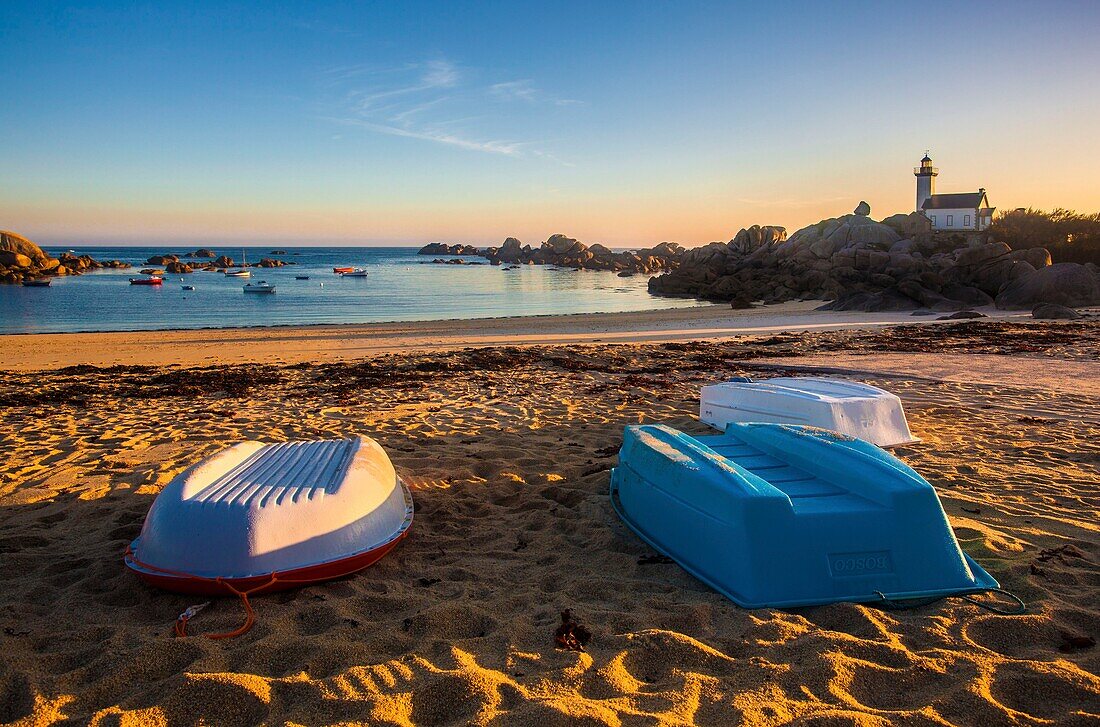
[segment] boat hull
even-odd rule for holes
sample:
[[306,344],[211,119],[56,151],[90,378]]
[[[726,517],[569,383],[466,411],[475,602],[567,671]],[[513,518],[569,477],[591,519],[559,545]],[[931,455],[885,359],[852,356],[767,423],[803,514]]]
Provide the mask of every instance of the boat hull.
[[745,608],[810,606],[838,602],[899,601],[979,592],[999,587],[996,581],[960,549],[932,486],[905,465],[875,446],[818,429],[771,424],[731,424],[724,435],[694,438],[662,426],[627,427],[619,464],[612,472],[610,500],[625,524],[651,546],[673,559],[687,571]]
[[227,449],[182,473],[164,488],[150,509],[139,537],[130,544],[124,563],[147,583],[172,591],[217,595],[246,590],[260,592],[281,590],[349,575],[378,561],[408,535],[413,519],[412,493],[396,475],[386,455],[372,439],[361,437],[342,441],[292,442],[274,445],[246,442]]
[[700,393],[700,420],[721,431],[730,423],[760,422],[812,426],[826,429],[870,442],[881,447],[891,447],[920,442],[911,434],[899,396],[863,383],[816,377],[782,377],[762,380],[742,379],[702,387]]
[[225,595],[233,591],[223,584],[228,584],[232,589],[257,593],[269,593],[292,589],[349,576],[374,564],[396,547],[410,532],[406,527],[392,541],[366,551],[343,558],[310,566],[279,572],[272,572],[246,577],[213,579],[208,578],[159,572],[139,560],[140,538],[131,545],[131,554],[126,555],[125,564],[149,585],[162,589],[180,593],[206,595]]

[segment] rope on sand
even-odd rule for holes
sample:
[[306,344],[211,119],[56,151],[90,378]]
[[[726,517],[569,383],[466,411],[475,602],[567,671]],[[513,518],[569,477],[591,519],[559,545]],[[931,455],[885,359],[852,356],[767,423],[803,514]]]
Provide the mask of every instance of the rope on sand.
[[998,594],[1006,597],[1016,604],[1010,608],[1003,608],[993,603],[978,600],[969,594],[952,594],[927,598],[908,599],[900,601],[891,599],[880,591],[873,591],[880,600],[875,604],[895,610],[907,610],[921,607],[950,598],[960,598],[970,603],[993,613],[1001,615],[1024,615],[1028,609],[1022,599],[1007,590],[999,588],[990,588],[980,592]]

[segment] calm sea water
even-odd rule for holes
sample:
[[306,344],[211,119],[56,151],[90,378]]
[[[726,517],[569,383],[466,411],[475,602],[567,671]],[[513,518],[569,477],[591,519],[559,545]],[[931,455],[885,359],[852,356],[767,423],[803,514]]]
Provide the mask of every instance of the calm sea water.
[[[131,286],[128,281],[151,255],[187,252],[187,248],[87,247],[75,251],[101,260],[118,259],[134,264],[132,270],[106,270],[79,276],[56,278],[50,288],[27,288],[16,285],[0,285],[0,333],[147,330],[190,328],[381,322],[593,312],[617,312],[698,305],[694,301],[651,296],[646,289],[648,275],[620,278],[609,272],[557,270],[542,266],[523,266],[513,271],[486,264],[474,266],[425,264],[430,258],[416,255],[416,248],[284,248],[288,254],[280,258],[292,265],[276,269],[252,269],[252,282],[265,280],[278,286],[275,295],[245,294],[242,288],[249,281],[203,271],[188,275],[166,275],[163,287]],[[332,273],[334,266],[356,266],[370,270],[367,278],[342,278]],[[244,248],[243,252],[251,262],[270,255],[271,247]],[[217,252],[241,260],[242,248],[217,247]],[[51,255],[58,256],[67,248],[45,248]],[[310,280],[295,280],[296,275],[310,275]],[[194,291],[181,290],[184,284],[196,286]]]

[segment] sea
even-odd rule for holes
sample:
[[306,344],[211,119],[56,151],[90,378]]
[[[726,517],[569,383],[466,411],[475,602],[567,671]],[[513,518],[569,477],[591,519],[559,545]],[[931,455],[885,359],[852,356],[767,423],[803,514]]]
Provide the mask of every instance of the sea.
[[[132,247],[72,247],[76,254],[87,254],[98,260],[121,260],[133,264],[130,270],[101,270],[77,276],[56,277],[48,289],[0,284],[0,333],[41,333],[95,331],[129,331],[412,321],[648,310],[701,305],[698,301],[653,296],[647,292],[647,274],[622,278],[611,272],[558,269],[548,266],[524,265],[508,270],[479,258],[462,258],[477,265],[430,264],[432,257],[418,255],[415,247],[386,247],[213,248],[237,261],[273,257],[289,264],[280,268],[251,268],[251,279],[226,277],[220,272],[201,271],[184,275],[165,275],[162,287],[129,285],[150,256],[185,253],[184,248]],[[275,294],[244,293],[244,284],[264,280],[277,286]],[[345,278],[333,273],[333,267],[361,267],[370,272],[365,278]],[[55,258],[71,248],[43,247]],[[285,250],[286,255],[271,255],[273,249]]]

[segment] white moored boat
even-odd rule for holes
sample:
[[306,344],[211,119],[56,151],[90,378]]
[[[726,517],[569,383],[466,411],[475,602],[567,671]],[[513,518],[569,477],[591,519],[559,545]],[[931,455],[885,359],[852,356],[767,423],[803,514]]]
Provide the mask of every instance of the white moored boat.
[[228,277],[247,278],[251,276],[251,272],[247,268],[247,259],[244,250],[242,250],[242,258],[241,269],[224,271],[224,275]]
[[243,288],[244,292],[249,293],[275,293],[276,289],[274,285],[265,281],[258,281],[260,282],[246,284]]
[[702,387],[700,398],[700,420],[724,432],[728,423],[773,423],[806,425],[834,431],[884,447],[888,447],[919,442],[910,432],[900,400],[896,395],[866,384],[835,379],[808,377],[783,377],[759,380],[745,378]]
[[407,533],[413,518],[413,499],[380,446],[368,437],[350,439],[292,442],[265,445],[254,441],[239,443],[186,470],[169,483],[154,501],[138,538],[131,543],[125,563],[148,583],[174,591],[222,595],[244,591],[273,591],[344,576],[372,564],[392,549]]
[[368,277],[368,271],[364,269],[360,268],[355,268],[349,271],[341,273],[341,277]]

